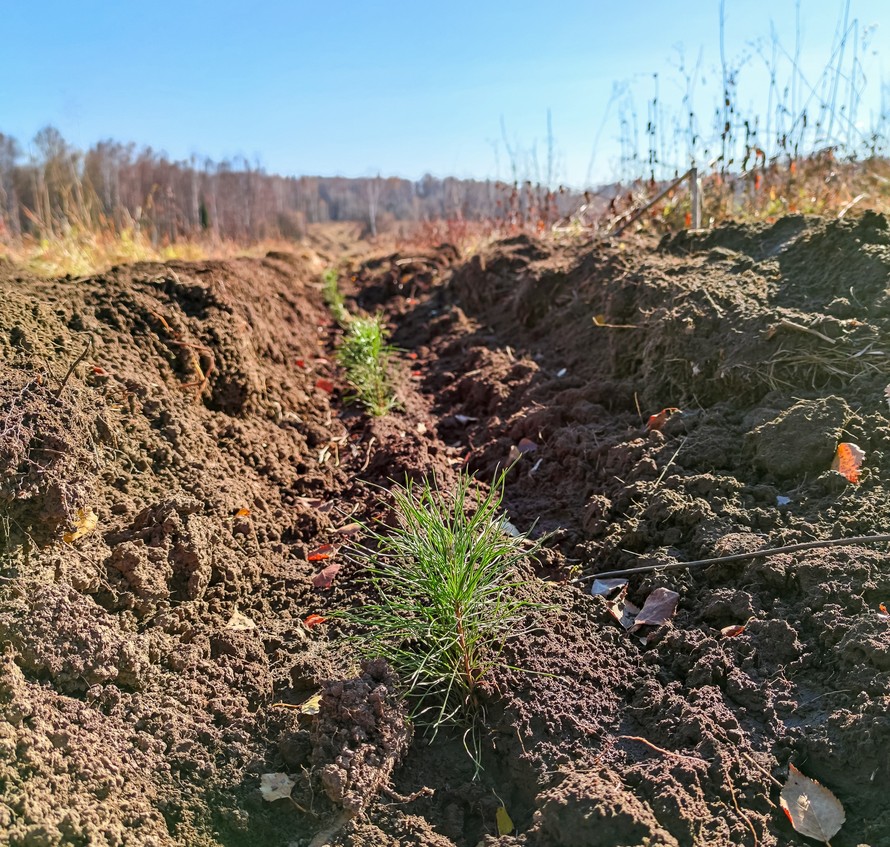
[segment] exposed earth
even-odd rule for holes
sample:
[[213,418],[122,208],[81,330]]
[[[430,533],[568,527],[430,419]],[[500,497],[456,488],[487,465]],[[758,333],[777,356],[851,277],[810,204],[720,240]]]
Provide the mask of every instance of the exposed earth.
[[[595,572],[742,553],[801,542],[890,532],[888,368],[890,224],[867,213],[856,220],[781,219],[775,223],[601,245],[555,244],[517,237],[465,258],[454,247],[354,261],[343,278],[350,310],[383,311],[397,346],[399,410],[372,420],[351,404],[333,355],[340,332],[322,302],[321,273],[332,258],[300,251],[234,261],[121,266],[95,278],[42,280],[0,270],[0,841],[19,847],[67,845],[392,845],[520,847],[806,844],[779,808],[779,788],[792,764],[834,792],[847,814],[832,847],[890,846],[890,624],[879,606],[890,598],[887,544],[849,545],[631,576],[626,596],[638,606],[660,586],[680,593],[675,617],[645,634],[626,632],[590,587]],[[543,603],[530,635],[507,643],[505,669],[487,690],[483,769],[477,779],[459,734],[440,733],[432,744],[406,721],[397,681],[381,661],[360,665],[340,623],[303,623],[363,600],[362,568],[346,554],[358,524],[378,518],[393,482],[433,475],[446,490],[464,467],[488,484],[522,440],[524,452],[506,481],[505,515],[521,531],[548,537],[530,569],[532,595]],[[858,486],[830,469],[839,442],[854,442],[866,453]],[[286,774],[294,788],[272,802],[259,791],[264,774]],[[313,578],[330,562],[342,564],[330,587],[314,587]],[[503,804],[516,828],[499,836],[496,812]],[[675,407],[660,429],[646,427],[650,415]],[[319,711],[295,708],[322,691]]]

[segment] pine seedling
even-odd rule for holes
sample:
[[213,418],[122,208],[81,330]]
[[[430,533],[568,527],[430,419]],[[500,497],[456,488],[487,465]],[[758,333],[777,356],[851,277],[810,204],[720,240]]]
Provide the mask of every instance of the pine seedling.
[[338,351],[338,361],[346,372],[346,380],[355,391],[354,399],[363,405],[369,413],[375,416],[383,416],[393,409],[396,404],[390,377],[390,360],[393,349],[387,342],[387,331],[380,316],[370,318],[352,318],[346,326],[346,333]]
[[323,299],[335,320],[340,326],[345,328],[350,320],[350,316],[345,306],[345,302],[338,285],[339,275],[336,269],[330,268],[324,272],[322,277],[323,281],[323,290],[322,288]]
[[[372,550],[364,547],[360,556],[375,591],[377,601],[341,615],[361,631],[357,637],[365,655],[385,657],[400,676],[414,721],[434,734],[443,726],[462,726],[466,748],[479,768],[484,711],[479,687],[492,680],[504,665],[502,654],[506,641],[530,631],[529,612],[546,607],[523,597],[526,582],[517,575],[517,566],[541,545],[505,532],[505,520],[501,511],[506,470],[484,496],[468,475],[462,475],[453,493],[442,492],[427,480],[418,485],[410,482],[392,492],[398,526],[381,531],[369,528]],[[474,492],[477,505],[469,503]]]

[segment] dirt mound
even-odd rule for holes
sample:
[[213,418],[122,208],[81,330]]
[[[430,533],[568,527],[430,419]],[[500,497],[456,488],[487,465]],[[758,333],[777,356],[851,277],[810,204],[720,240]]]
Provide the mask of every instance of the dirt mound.
[[[798,843],[778,804],[776,785],[792,763],[836,792],[848,814],[834,847],[888,843],[890,628],[878,608],[890,595],[885,547],[856,544],[631,577],[626,599],[640,606],[657,587],[678,592],[673,621],[633,635],[623,629],[586,578],[599,571],[757,551],[767,546],[887,532],[890,429],[886,410],[888,221],[869,214],[849,222],[793,218],[758,227],[734,226],[637,245],[554,245],[523,237],[497,244],[462,263],[452,247],[374,258],[351,272],[348,307],[383,311],[399,348],[397,412],[372,422],[348,404],[332,354],[339,332],[321,304],[318,259],[275,253],[262,260],[120,267],[96,279],[41,281],[8,275],[0,281],[0,529],[2,533],[0,711],[0,826],[11,845],[79,843],[245,845],[319,844],[538,847]],[[339,623],[305,624],[306,616],[363,602],[362,571],[342,550],[357,520],[385,516],[377,486],[434,473],[444,486],[465,466],[486,480],[519,454],[505,491],[508,517],[520,530],[547,535],[529,593],[543,604],[524,638],[506,644],[506,668],[485,690],[484,770],[477,779],[459,733],[413,737],[389,669],[379,662],[359,669]],[[838,441],[855,441],[866,454],[857,487],[829,469]],[[262,775],[294,783],[290,799],[263,800]],[[330,561],[343,565],[327,588],[312,579]],[[514,831],[498,834],[499,807],[507,809]],[[672,406],[659,429],[646,427],[648,417]]]

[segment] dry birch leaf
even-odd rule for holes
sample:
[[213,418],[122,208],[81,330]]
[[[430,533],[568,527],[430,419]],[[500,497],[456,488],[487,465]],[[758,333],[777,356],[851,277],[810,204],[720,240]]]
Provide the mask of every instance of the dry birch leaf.
[[253,620],[236,609],[232,614],[225,628],[237,631],[244,631],[256,628],[256,626]]
[[260,791],[265,801],[272,802],[281,799],[286,799],[290,798],[292,788],[296,783],[283,773],[266,773],[261,776]]
[[789,778],[781,791],[780,804],[795,830],[801,834],[827,843],[839,831],[845,820],[845,812],[840,802],[832,792],[816,781],[805,776],[793,765],[789,765]]

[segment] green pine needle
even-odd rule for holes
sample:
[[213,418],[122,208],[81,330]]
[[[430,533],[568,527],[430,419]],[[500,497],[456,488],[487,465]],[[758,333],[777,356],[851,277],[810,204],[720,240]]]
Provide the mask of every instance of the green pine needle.
[[502,652],[506,641],[529,631],[528,612],[546,607],[522,598],[524,582],[517,575],[517,566],[540,546],[506,533],[500,509],[506,473],[502,472],[486,496],[476,489],[478,505],[470,506],[471,477],[462,475],[453,494],[446,494],[426,481],[419,485],[410,483],[392,492],[399,525],[384,532],[369,530],[374,551],[363,547],[361,555],[378,600],[341,615],[360,629],[359,641],[365,655],[385,657],[399,675],[412,708],[413,720],[435,733],[445,725],[465,727],[465,747],[479,767],[481,732],[484,716],[479,697],[480,685],[494,678],[503,665]]

